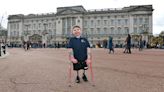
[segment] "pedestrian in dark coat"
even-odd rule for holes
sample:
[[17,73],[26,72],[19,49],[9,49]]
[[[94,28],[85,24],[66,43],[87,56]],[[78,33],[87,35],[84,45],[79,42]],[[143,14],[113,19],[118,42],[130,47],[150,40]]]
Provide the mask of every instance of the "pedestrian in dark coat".
[[113,42],[113,38],[111,37],[109,37],[108,47],[109,49],[109,55],[111,52],[111,50],[114,54]]

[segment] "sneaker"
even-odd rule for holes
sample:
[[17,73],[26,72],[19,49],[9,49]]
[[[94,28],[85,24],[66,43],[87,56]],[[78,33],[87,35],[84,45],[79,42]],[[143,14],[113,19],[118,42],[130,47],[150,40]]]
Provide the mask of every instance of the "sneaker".
[[85,74],[83,73],[82,79],[86,82],[88,81],[88,80]]
[[75,81],[76,83],[80,83],[80,79],[79,76],[77,76]]

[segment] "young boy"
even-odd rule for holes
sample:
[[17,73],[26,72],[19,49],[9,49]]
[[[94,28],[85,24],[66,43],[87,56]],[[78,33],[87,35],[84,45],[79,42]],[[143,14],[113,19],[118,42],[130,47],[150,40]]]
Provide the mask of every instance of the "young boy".
[[70,60],[73,64],[73,70],[77,71],[76,83],[80,83],[79,70],[82,69],[84,70],[82,78],[86,83],[88,80],[85,74],[85,70],[89,69],[88,68],[88,64],[92,63],[91,62],[90,47],[88,40],[85,38],[81,37],[82,31],[80,27],[81,26],[74,26],[72,32],[74,36],[74,37],[71,38],[68,44],[69,54],[69,58]]

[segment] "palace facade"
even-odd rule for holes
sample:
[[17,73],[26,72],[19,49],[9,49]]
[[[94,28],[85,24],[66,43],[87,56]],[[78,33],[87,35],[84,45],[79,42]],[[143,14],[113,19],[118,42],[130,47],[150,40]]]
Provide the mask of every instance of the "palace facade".
[[153,30],[152,26],[153,22],[153,18],[152,14],[154,9],[153,10],[152,5],[135,5],[137,6],[132,6],[120,8],[114,8],[94,10],[87,10],[82,6],[59,7],[57,9],[57,13],[38,14],[34,14],[22,15],[24,14],[9,15],[8,20],[8,38],[7,40],[8,44],[14,43],[15,44],[22,44],[23,41],[30,41],[33,43],[43,43],[47,44],[64,43],[72,36],[71,31],[71,30],[74,25],[78,25],[82,27],[83,32],[83,36],[87,37],[87,38],[91,44],[103,43],[104,40],[108,40],[109,36],[113,37],[113,40],[115,44],[124,44],[124,42],[127,36],[127,34],[131,34],[133,39],[132,38],[132,42],[136,42],[138,35],[143,35],[143,39],[148,42],[149,40],[149,35],[152,35]]

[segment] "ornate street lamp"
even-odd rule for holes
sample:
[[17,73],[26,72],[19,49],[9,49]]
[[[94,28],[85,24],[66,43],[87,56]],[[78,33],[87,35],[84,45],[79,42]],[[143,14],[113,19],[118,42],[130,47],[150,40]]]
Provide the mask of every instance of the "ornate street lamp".
[[48,33],[46,29],[48,28],[46,28],[48,24],[44,23],[43,26],[44,24],[44,31],[42,33],[45,37],[46,33],[47,35]]
[[29,33],[28,30],[29,32],[28,27],[31,25],[25,25],[26,27],[26,31],[24,32],[25,38],[24,36],[25,39],[23,40],[28,41],[28,37]]
[[[140,34],[146,37],[148,37],[148,36],[149,34],[148,30],[146,29],[148,28],[146,24],[142,24],[141,26],[142,28],[142,32],[141,30]],[[147,38],[148,39],[144,39],[144,40],[149,41],[149,39]]]
[[48,34],[47,29],[48,28],[46,28],[48,24],[44,23],[43,26],[44,24],[44,31],[42,32],[43,38],[43,42],[45,45],[47,41],[46,34]]

